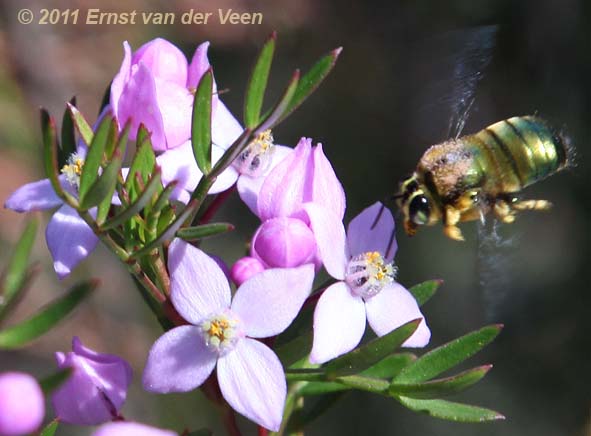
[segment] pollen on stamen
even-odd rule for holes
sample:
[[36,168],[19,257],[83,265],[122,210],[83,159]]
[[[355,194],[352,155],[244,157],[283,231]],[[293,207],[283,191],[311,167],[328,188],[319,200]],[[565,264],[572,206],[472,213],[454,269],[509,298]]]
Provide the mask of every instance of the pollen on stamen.
[[224,355],[234,348],[239,338],[243,336],[239,328],[239,321],[236,316],[231,313],[223,313],[212,316],[201,322],[200,327],[202,335],[208,348],[219,355]]
[[79,189],[80,182],[80,178],[84,164],[84,159],[77,153],[72,153],[67,160],[67,164],[62,167],[61,173],[65,175],[66,179],[73,188]]
[[234,165],[240,174],[245,174],[252,177],[259,177],[268,169],[271,163],[271,158],[274,148],[273,138],[271,130],[266,130],[257,135],[257,136],[244,150],[235,160]]
[[393,263],[386,263],[382,255],[378,251],[363,253],[351,259],[347,265],[346,274],[346,281],[355,294],[365,298],[370,298],[376,295],[387,285],[394,281],[397,270]]

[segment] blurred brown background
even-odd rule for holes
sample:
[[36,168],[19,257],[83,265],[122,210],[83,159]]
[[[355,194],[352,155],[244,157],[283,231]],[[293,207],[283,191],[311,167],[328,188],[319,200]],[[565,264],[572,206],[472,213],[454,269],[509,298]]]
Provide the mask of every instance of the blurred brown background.
[[[497,341],[470,363],[494,362],[495,368],[481,384],[455,399],[494,408],[507,415],[507,421],[479,426],[445,422],[411,413],[392,401],[359,393],[351,393],[310,427],[308,434],[479,435],[535,436],[590,435],[590,291],[589,287],[591,208],[588,152],[590,148],[591,4],[583,0],[480,1],[458,0],[376,1],[372,2],[227,0],[215,1],[4,1],[0,5],[0,198],[2,202],[18,186],[42,177],[37,108],[44,105],[60,120],[65,101],[76,95],[84,114],[94,117],[106,86],[118,69],[122,58],[122,42],[128,39],[134,48],[157,36],[168,38],[189,56],[202,40],[211,40],[210,57],[219,87],[231,89],[223,98],[240,119],[244,86],[257,49],[271,29],[280,32],[270,91],[276,95],[294,67],[307,68],[314,60],[336,46],[344,47],[339,63],[329,79],[305,105],[274,132],[277,142],[293,146],[303,134],[322,142],[348,195],[348,219],[367,205],[392,193],[400,179],[412,171],[425,147],[446,138],[449,96],[437,95],[445,86],[447,72],[437,64],[446,54],[415,41],[431,40],[450,31],[486,24],[500,25],[493,60],[478,88],[476,104],[464,132],[470,133],[509,116],[537,113],[569,131],[578,152],[578,167],[532,186],[525,194],[531,198],[547,198],[556,205],[552,212],[525,214],[502,233],[516,240],[511,247],[479,255],[476,225],[463,225],[467,243],[455,243],[443,237],[440,227],[426,229],[411,240],[399,231],[399,280],[409,286],[425,279],[442,278],[446,283],[424,309],[432,328],[434,346],[494,321],[507,326]],[[33,346],[21,351],[0,354],[0,370],[22,369],[43,377],[54,369],[53,351],[69,349],[72,334],[96,350],[119,354],[131,362],[135,370],[134,384],[123,412],[127,418],[177,429],[207,426],[221,432],[218,416],[199,394],[159,396],[142,393],[140,383],[145,356],[160,330],[122,268],[101,246],[72,276],[60,284],[54,275],[41,231],[33,259],[41,261],[43,272],[12,320],[22,319],[81,279],[90,276],[103,278],[103,285],[78,312]],[[191,9],[214,12],[219,8],[264,13],[263,25],[52,25],[18,24],[16,12],[25,7],[37,13],[41,8],[80,9],[99,7],[104,11],[177,12],[177,16]],[[230,262],[238,258],[256,222],[234,196],[219,214],[221,219],[239,221],[236,233],[214,240],[208,247]],[[23,216],[4,209],[0,211],[0,263],[22,228]],[[91,429],[62,426],[59,435],[88,435]]]

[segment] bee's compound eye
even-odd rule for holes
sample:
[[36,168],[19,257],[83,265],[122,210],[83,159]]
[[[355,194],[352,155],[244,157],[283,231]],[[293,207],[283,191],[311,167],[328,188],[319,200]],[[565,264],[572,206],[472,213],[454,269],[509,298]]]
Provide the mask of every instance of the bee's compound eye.
[[415,224],[422,225],[427,224],[429,220],[430,212],[431,208],[428,199],[423,195],[416,195],[411,201],[409,205],[409,212],[410,218]]

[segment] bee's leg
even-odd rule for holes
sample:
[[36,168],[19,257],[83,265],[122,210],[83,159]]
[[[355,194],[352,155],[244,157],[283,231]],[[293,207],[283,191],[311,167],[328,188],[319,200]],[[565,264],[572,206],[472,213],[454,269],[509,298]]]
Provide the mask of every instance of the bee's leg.
[[444,234],[448,237],[455,240],[460,241],[464,240],[462,233],[457,224],[460,220],[461,214],[459,210],[454,207],[450,205],[445,205],[444,224]]
[[494,204],[493,210],[497,218],[504,223],[513,223],[515,219],[515,213],[510,204],[506,201],[502,199],[497,199]]
[[528,210],[547,210],[552,207],[552,203],[546,200],[524,200],[522,201],[517,201],[511,204],[511,208],[515,210],[521,211]]

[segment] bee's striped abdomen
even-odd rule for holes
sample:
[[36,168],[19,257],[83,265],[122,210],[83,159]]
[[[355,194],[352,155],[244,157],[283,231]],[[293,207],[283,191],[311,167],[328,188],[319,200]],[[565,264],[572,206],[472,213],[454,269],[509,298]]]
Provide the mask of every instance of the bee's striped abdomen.
[[499,184],[498,189],[504,192],[515,192],[558,171],[567,165],[567,147],[562,138],[554,133],[543,120],[535,117],[527,116],[523,117],[515,117],[498,122],[475,134],[473,138],[477,140],[485,150],[481,150],[482,155],[480,161],[486,163],[484,170],[488,172],[493,172],[492,177]]

